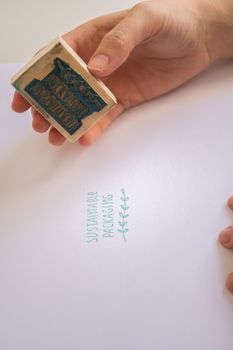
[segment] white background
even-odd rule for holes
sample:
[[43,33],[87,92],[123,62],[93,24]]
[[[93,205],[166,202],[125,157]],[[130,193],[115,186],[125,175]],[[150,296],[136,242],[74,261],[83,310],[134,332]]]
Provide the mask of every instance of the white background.
[[40,0],[36,1],[32,0],[0,0],[0,41],[1,45],[0,54],[0,62],[4,63],[17,62],[25,62],[40,48],[59,35],[61,35],[82,23],[94,17],[130,7],[139,1],[132,0],[63,0]]
[[[233,124],[232,114],[233,68],[232,62],[215,68],[168,95],[127,112],[115,122],[96,144],[88,148],[68,144],[61,148],[48,146],[47,137],[32,132],[30,114],[16,115],[10,109],[11,89],[8,78],[19,68],[15,66],[1,66],[0,71],[3,87],[0,92],[0,315],[0,350],[6,350],[169,350],[232,350],[233,338],[233,297],[224,286],[226,276],[233,270],[233,251],[226,250],[217,243],[218,231],[233,222],[233,214],[225,205],[226,198],[233,193],[233,140],[232,136]],[[121,187],[125,187],[130,197],[130,209],[128,243],[118,239],[100,242],[96,245],[88,245],[85,241],[85,195],[87,191],[118,193]]]
[[[60,149],[49,146],[46,137],[32,132],[30,115],[16,116],[10,109],[11,90],[8,79],[19,68],[15,66],[1,66],[0,115],[0,350],[6,350],[171,350],[232,350],[233,338],[233,297],[224,286],[225,278],[233,269],[233,252],[222,248],[217,242],[218,231],[233,222],[233,215],[225,205],[226,198],[233,193],[233,137],[233,104],[232,100],[233,82],[233,67],[230,63],[211,70],[169,95],[124,113],[93,147],[83,149],[76,145],[66,145]],[[44,44],[92,17],[131,6],[135,1],[118,0],[52,1],[0,0],[0,39],[1,45],[0,62],[25,62]],[[85,245],[85,193],[90,190],[97,191],[116,192],[125,185],[130,194],[130,232],[127,244],[116,241],[95,247]]]

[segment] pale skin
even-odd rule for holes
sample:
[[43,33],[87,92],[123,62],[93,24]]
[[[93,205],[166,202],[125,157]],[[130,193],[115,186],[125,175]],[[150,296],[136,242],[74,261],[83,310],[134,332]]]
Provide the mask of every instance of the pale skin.
[[[127,109],[157,97],[170,91],[183,84],[217,61],[233,58],[233,0],[153,0],[140,3],[130,9],[96,18],[76,28],[63,36],[68,43],[86,62],[91,73],[103,80],[116,96],[118,101],[117,106],[81,137],[79,141],[81,145],[89,145],[96,141],[117,116]],[[47,132],[50,143],[58,146],[64,144],[65,140],[63,136],[44,119],[35,109],[31,108],[33,130],[42,133]],[[219,240],[222,245],[229,249],[233,249],[233,225],[220,232]],[[12,109],[19,113],[27,111],[31,106],[16,92],[13,98]],[[233,273],[228,276],[226,285],[233,294]],[[233,196],[228,201],[229,206],[233,211]]]

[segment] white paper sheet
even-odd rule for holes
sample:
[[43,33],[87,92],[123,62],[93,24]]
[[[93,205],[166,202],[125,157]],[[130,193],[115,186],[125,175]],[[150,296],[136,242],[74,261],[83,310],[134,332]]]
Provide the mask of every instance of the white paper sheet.
[[[15,65],[1,65],[0,118],[0,350],[7,350],[183,350],[232,350],[233,338],[233,297],[224,286],[225,277],[233,270],[233,252],[222,248],[217,242],[218,231],[233,222],[233,215],[225,205],[226,198],[233,193],[233,97],[233,62],[212,69],[175,92],[127,112],[115,122],[95,145],[87,148],[69,144],[57,149],[48,144],[46,135],[40,135],[31,131],[31,114],[17,115],[10,110],[12,89],[9,85],[9,78],[19,67]],[[129,229],[124,235],[119,231],[122,227]]]

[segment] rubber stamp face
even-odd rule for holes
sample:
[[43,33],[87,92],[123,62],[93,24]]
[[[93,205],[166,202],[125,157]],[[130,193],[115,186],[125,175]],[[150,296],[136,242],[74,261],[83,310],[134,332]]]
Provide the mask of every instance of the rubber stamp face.
[[60,124],[62,128],[66,130],[72,136],[82,125],[82,121],[85,117],[89,116],[95,112],[101,111],[107,104],[82,77],[82,76],[73,70],[67,62],[59,58],[54,58],[54,67],[50,73],[41,80],[33,79],[24,89],[36,103],[40,106]]
[[61,38],[57,38],[47,45],[41,50],[22,68],[12,77],[11,82],[17,91],[55,128],[70,142],[75,142],[117,104],[116,98],[104,83],[93,76],[89,71],[86,64],[78,54]]

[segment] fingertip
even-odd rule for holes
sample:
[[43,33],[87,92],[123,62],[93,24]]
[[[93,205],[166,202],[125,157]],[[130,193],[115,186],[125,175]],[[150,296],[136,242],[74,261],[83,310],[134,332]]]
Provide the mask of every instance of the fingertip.
[[51,125],[38,111],[33,108],[31,109],[32,113],[32,126],[35,131],[41,133],[43,133],[47,131]]
[[78,141],[79,141],[80,145],[85,146],[89,146],[93,144],[98,138],[99,137],[94,130],[90,130],[88,131],[83,135],[81,137]]
[[110,59],[107,55],[104,55],[100,54],[102,55],[97,55],[91,58],[88,64],[88,68],[91,73],[97,77],[101,77],[99,78],[106,76],[106,69],[107,69],[109,65]]
[[99,139],[99,138],[116,117],[120,115],[124,109],[122,105],[119,103],[103,117],[93,126],[79,139],[79,143],[84,146],[88,146],[91,145]]
[[220,233],[219,238],[219,242],[226,248],[232,249],[233,247],[233,226],[228,226],[221,232]]
[[228,207],[233,210],[233,196],[232,196],[228,199],[227,203]]
[[52,126],[49,132],[49,140],[50,144],[54,145],[55,146],[60,146],[64,144],[66,140],[64,136],[57,130],[53,127]]
[[29,109],[31,105],[30,104],[29,102],[25,100],[25,98],[16,91],[15,90],[13,97],[11,105],[12,110],[19,113],[22,113]]
[[105,78],[108,74],[107,75],[105,71],[97,70],[96,70],[93,68],[88,66],[88,69],[91,74],[97,79],[101,79]]
[[226,285],[230,292],[233,293],[233,273],[230,273],[232,274],[228,274],[230,275],[228,276],[226,281]]
[[231,232],[231,226],[230,226],[228,227],[227,227],[220,232],[219,237],[219,242],[224,245],[226,243],[229,241],[228,237]]
[[15,91],[13,95],[13,97],[11,103],[11,107],[14,112],[17,112],[17,94],[19,94]]

